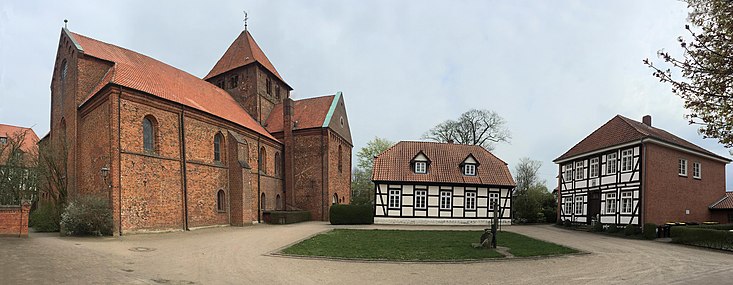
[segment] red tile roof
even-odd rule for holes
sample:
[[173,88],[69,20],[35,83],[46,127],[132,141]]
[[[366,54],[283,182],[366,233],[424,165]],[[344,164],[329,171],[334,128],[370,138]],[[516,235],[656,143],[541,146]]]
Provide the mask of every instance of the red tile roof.
[[[293,120],[295,124],[294,130],[300,129],[317,128],[322,127],[326,119],[327,115],[335,97],[335,94],[326,96],[303,99],[294,101],[294,109]],[[283,132],[283,103],[275,105],[268,118],[265,125],[266,128],[270,133]]]
[[578,143],[562,155],[554,160],[556,162],[568,158],[597,150],[647,138],[653,138],[685,148],[721,159],[729,160],[674,135],[666,131],[625,117],[620,115],[617,115]]
[[726,192],[724,196],[719,200],[711,205],[710,205],[709,209],[733,209],[733,192]]
[[271,139],[276,140],[259,124],[225,91],[186,72],[149,57],[121,47],[106,43],[75,33],[70,33],[75,41],[80,45],[86,55],[112,62],[113,66],[107,73],[99,84],[82,104],[82,105],[92,97],[107,84],[112,83],[145,92],[210,114],[232,122],[251,130]]
[[20,148],[23,151],[27,153],[37,153],[37,145],[39,138],[35,132],[30,128],[15,126],[4,124],[0,124],[0,137],[5,137],[9,139],[12,139],[19,135],[21,135],[25,132],[23,141]]
[[[403,141],[398,143],[375,158],[372,180],[379,181],[413,182],[492,185],[513,187],[516,185],[506,163],[482,147],[474,145],[468,145],[430,142]],[[416,174],[411,167],[411,161],[420,151],[431,161],[426,174]],[[469,176],[463,175],[460,165],[470,154],[480,163],[476,170],[477,176]]]
[[238,36],[208,74],[204,78],[205,80],[216,76],[231,70],[257,62],[273,74],[282,81],[285,82],[264,53],[257,44],[249,32],[245,30]]

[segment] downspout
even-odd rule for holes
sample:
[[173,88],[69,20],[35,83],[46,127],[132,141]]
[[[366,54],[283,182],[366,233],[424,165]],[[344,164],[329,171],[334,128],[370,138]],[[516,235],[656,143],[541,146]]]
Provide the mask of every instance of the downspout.
[[645,220],[645,200],[644,195],[647,182],[646,178],[647,170],[646,172],[647,164],[647,153],[645,139],[641,139],[642,149],[642,170],[641,168],[642,175],[641,179],[642,179],[640,195],[639,199],[640,201],[640,219],[639,224],[643,227]]
[[258,162],[257,175],[257,202],[258,200],[257,207],[258,211],[257,212],[257,219],[258,223],[261,223],[261,216],[262,212],[261,205],[262,204],[261,197],[261,172],[262,174],[260,167],[262,167],[262,155],[260,141],[261,140],[260,136],[258,136],[257,143]]
[[179,137],[181,144],[181,153],[182,175],[182,182],[184,214],[183,220],[184,224],[184,230],[189,230],[188,223],[187,190],[187,179],[186,172],[187,174],[186,161],[185,133],[184,122],[184,112],[186,112],[181,105],[181,111],[179,119]]

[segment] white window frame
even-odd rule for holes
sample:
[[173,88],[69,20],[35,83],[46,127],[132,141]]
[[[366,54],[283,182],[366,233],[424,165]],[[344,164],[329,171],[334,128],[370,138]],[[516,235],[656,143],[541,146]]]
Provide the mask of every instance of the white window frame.
[[592,178],[600,176],[599,175],[599,158],[597,157],[595,157],[590,159],[589,176],[590,177]]
[[469,176],[475,176],[476,174],[476,165],[474,164],[464,164],[464,175]]
[[389,189],[388,192],[388,208],[391,209],[399,209],[401,206],[401,190],[397,189]]
[[468,210],[476,210],[477,193],[473,191],[470,191],[465,193],[465,209]]
[[606,156],[607,160],[606,165],[606,174],[615,174],[617,171],[617,154],[615,153],[611,153]]
[[427,162],[421,161],[416,161],[414,167],[414,172],[418,174],[423,174],[427,173]]
[[441,191],[440,192],[440,201],[439,209],[442,210],[451,210],[452,208],[452,192],[443,190]]
[[583,196],[576,196],[575,199],[575,206],[574,213],[577,215],[582,215],[583,213],[583,204],[584,200]]
[[622,150],[621,155],[621,170],[622,172],[629,171],[633,170],[633,149],[629,149],[625,150]]
[[572,213],[573,204],[572,197],[568,197],[564,198],[564,213],[567,215],[571,215]]
[[578,180],[583,180],[584,178],[584,172],[585,168],[584,165],[584,161],[579,161],[581,162],[575,162],[575,179]]
[[678,175],[686,177],[687,175],[687,160],[685,159],[680,158],[679,160],[678,158]]
[[415,190],[415,208],[418,209],[426,209],[427,207],[427,190]]
[[701,179],[701,163],[699,162],[693,162],[693,178],[700,179]]
[[633,192],[629,191],[627,192],[621,192],[621,214],[631,214],[633,210]]
[[605,209],[605,213],[608,214],[615,214],[617,210],[617,208],[616,193],[608,193],[606,194]]
[[489,193],[488,208],[490,210],[494,210],[494,206],[493,208],[494,203],[492,202],[496,202],[497,205],[499,205],[499,193]]
[[564,180],[567,181],[572,181],[573,165],[571,164],[573,163],[564,165],[564,176],[565,174]]

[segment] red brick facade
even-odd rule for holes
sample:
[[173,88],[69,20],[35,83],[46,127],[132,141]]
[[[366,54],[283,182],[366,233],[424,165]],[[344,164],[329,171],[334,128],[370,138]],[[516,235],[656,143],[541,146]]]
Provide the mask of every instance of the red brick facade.
[[[183,103],[172,101],[166,97],[142,91],[134,84],[115,84],[115,76],[123,76],[119,64],[100,59],[91,51],[86,52],[72,33],[62,30],[52,84],[51,132],[49,137],[53,145],[66,144],[68,151],[67,180],[70,196],[104,192],[111,200],[116,234],[143,231],[178,230],[221,225],[245,225],[260,222],[262,210],[301,209],[311,210],[313,219],[321,220],[333,193],[348,203],[350,194],[351,142],[343,139],[328,125],[295,138],[293,147],[294,161],[286,164],[307,171],[290,178],[285,176],[284,150],[288,147],[280,134],[276,139],[260,126],[256,129],[223,118],[209,108],[200,107],[195,98],[179,98]],[[290,87],[257,61],[206,79],[205,88],[219,89],[213,85],[221,85],[247,114],[261,125],[267,119],[274,107],[289,97]],[[152,121],[154,146],[152,150],[145,150],[143,120]],[[294,181],[293,196],[304,198],[287,207],[284,180]],[[219,160],[215,160],[214,136],[220,137]],[[119,68],[108,84],[99,87],[99,83],[108,79],[113,68]],[[330,171],[338,167],[338,145],[341,145],[341,171]],[[101,176],[102,167],[110,170],[107,179]],[[318,199],[314,195],[322,191],[324,196]],[[218,110],[231,110],[231,105]],[[133,56],[143,56],[126,50]]]
[[5,236],[28,237],[28,222],[30,207],[30,203],[24,203],[20,206],[0,206],[0,236]]

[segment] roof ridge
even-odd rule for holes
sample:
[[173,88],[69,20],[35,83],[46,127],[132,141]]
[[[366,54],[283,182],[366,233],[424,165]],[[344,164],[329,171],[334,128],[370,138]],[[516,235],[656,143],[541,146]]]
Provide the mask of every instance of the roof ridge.
[[724,193],[723,197],[722,197],[717,201],[710,205],[709,208],[713,208],[720,204],[721,203],[731,197],[727,194],[731,192],[728,192],[726,190],[726,193]]

